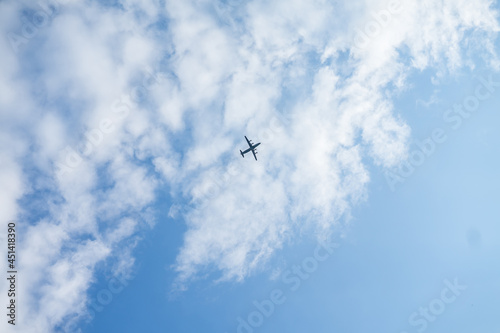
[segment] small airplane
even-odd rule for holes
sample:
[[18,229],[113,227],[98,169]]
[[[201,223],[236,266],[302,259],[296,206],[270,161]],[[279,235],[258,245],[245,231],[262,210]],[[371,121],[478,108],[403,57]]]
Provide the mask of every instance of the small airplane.
[[257,155],[256,147],[260,145],[260,143],[254,144],[245,136],[245,138],[250,148],[242,152],[240,149],[240,154],[241,154],[243,158],[245,156],[243,155],[251,151],[252,151],[253,155],[255,159],[256,160],[257,160],[256,153]]

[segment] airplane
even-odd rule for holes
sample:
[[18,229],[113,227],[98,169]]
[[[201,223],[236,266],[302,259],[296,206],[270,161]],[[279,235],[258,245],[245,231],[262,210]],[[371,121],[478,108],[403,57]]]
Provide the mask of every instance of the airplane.
[[248,152],[252,151],[253,155],[255,159],[256,160],[257,160],[256,153],[257,155],[256,147],[260,145],[260,143],[254,144],[245,136],[245,138],[250,148],[242,152],[240,149],[240,153],[244,159],[244,154],[248,153]]

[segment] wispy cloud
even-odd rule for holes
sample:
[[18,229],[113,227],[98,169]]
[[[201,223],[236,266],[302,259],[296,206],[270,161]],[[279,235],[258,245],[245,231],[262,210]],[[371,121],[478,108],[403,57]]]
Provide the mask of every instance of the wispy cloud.
[[[271,5],[256,1],[239,5],[237,13],[246,12],[229,28],[223,24],[209,11],[204,12],[191,2],[168,4],[173,34],[183,37],[173,43],[184,51],[187,45],[204,45],[212,34],[225,42],[219,49],[227,65],[218,71],[216,66],[203,67],[191,72],[177,71],[180,82],[189,85],[197,77],[219,78],[218,91],[214,91],[213,81],[198,89],[212,92],[214,106],[209,106],[210,112],[199,112],[191,124],[195,128],[203,128],[207,133],[189,148],[190,158],[184,165],[186,170],[193,170],[196,181],[187,195],[196,198],[214,183],[211,173],[220,167],[219,156],[224,160],[228,152],[215,151],[211,160],[203,151],[210,139],[218,140],[224,135],[243,145],[238,136],[244,133],[250,136],[270,128],[271,119],[279,113],[285,113],[287,120],[280,123],[283,131],[272,131],[272,139],[263,142],[259,164],[248,163],[239,175],[227,175],[235,180],[217,187],[217,195],[204,195],[209,202],[186,212],[185,218],[190,228],[185,236],[185,243],[179,254],[176,267],[181,285],[201,270],[220,271],[222,279],[241,279],[257,269],[299,229],[313,227],[321,236],[333,232],[349,215],[350,207],[365,197],[365,185],[369,180],[366,158],[383,167],[393,167],[406,158],[410,130],[394,110],[391,96],[406,87],[406,79],[412,70],[433,67],[439,76],[464,65],[466,31],[479,31],[473,38],[488,41],[498,30],[498,23],[489,3],[471,4],[448,1],[437,4],[433,2],[373,2],[357,9],[321,2],[275,2]],[[193,57],[211,59],[214,51],[203,47],[189,48],[188,57],[182,51],[172,64],[180,69],[189,67]],[[355,43],[358,30],[377,28],[377,33],[369,35],[363,48]],[[185,18],[186,13],[193,13],[205,26],[199,34]],[[221,129],[202,125],[222,118],[228,126]],[[227,78],[227,69],[233,69],[233,75]],[[236,60],[231,56],[236,52],[240,56]],[[490,59],[496,59],[496,54],[490,53]]]

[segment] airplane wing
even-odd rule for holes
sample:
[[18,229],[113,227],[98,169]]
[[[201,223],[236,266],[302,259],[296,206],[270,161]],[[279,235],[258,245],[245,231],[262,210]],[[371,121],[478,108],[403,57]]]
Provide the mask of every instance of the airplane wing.
[[255,149],[252,149],[253,157],[254,155],[255,160],[257,160]]
[[252,148],[252,144],[251,143],[245,135],[245,138],[250,148]]

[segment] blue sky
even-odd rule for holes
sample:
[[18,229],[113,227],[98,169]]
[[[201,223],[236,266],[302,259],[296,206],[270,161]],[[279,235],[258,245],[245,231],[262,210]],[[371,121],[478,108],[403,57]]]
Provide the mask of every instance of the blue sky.
[[[0,195],[2,202],[0,240],[5,244],[8,221],[17,221],[18,276],[17,325],[0,322],[1,332],[398,332],[495,332],[500,328],[495,315],[500,305],[500,269],[496,263],[499,250],[498,167],[500,80],[498,52],[498,3],[487,1],[332,2],[328,1],[74,1],[47,2],[1,2],[0,127]],[[245,146],[244,135],[261,144],[257,162],[238,155]],[[1,283],[1,299],[7,304],[7,283]]]

